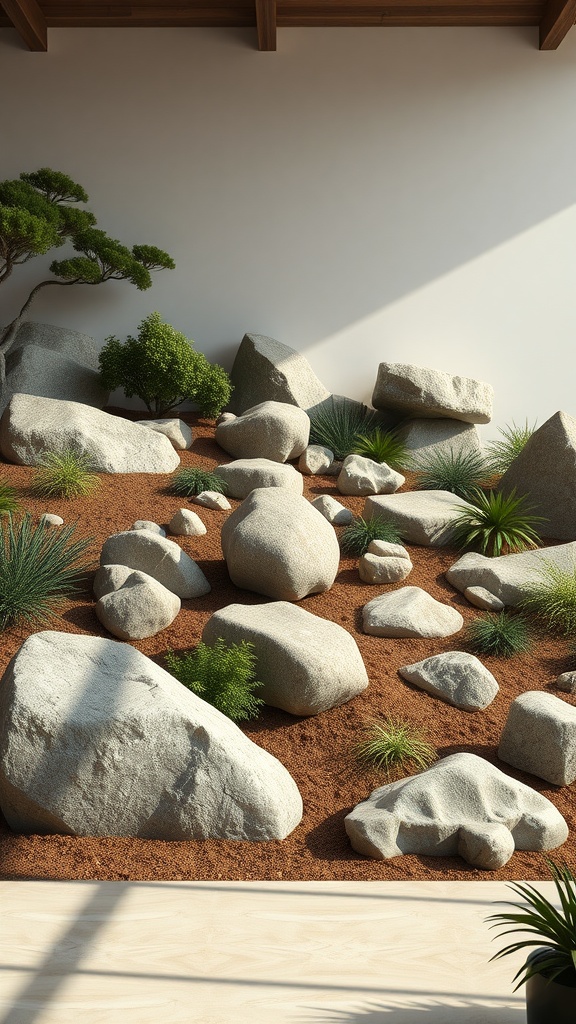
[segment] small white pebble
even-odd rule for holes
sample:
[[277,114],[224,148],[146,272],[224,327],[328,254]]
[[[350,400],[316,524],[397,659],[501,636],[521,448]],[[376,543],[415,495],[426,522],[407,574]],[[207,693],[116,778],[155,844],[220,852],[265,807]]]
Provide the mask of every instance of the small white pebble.
[[212,509],[221,510],[230,510],[232,506],[224,495],[218,492],[212,491],[204,491],[199,494],[190,498],[192,502],[201,506]]
[[64,519],[58,515],[49,513],[44,513],[40,518],[40,522],[45,524],[49,526],[62,526],[64,523]]

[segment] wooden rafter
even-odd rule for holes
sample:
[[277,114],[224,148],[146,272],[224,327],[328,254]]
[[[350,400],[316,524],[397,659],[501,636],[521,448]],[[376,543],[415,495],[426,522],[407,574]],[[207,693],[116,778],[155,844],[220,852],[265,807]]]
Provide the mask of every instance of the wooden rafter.
[[540,26],[540,50],[553,50],[558,47],[576,20],[576,0],[547,0]]
[[275,51],[277,47],[276,40],[276,0],[255,0],[256,21],[258,41],[258,49],[261,51]]
[[28,48],[33,51],[47,51],[47,26],[45,18],[36,0],[1,0],[1,5],[12,24]]

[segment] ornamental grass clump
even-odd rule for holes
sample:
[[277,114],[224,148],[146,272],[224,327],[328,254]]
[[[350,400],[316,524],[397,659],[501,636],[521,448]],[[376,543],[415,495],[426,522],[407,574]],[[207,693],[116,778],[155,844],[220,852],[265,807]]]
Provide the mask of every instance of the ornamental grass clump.
[[255,663],[254,645],[244,640],[237,644],[228,645],[220,638],[211,646],[200,642],[193,652],[180,657],[169,651],[166,656],[167,668],[183,685],[235,722],[253,719],[258,713],[265,702],[254,694],[263,684],[255,679]]
[[497,613],[487,612],[476,617],[468,623],[463,634],[463,641],[470,650],[478,654],[508,657],[527,652],[532,648],[532,634],[529,624],[524,616],[520,614],[511,614],[505,611]]
[[377,428],[379,421],[377,413],[361,404],[333,396],[312,410],[308,411],[311,423],[309,444],[327,446],[334,454],[336,459],[340,460],[355,452],[360,439],[368,435]]
[[16,490],[4,480],[0,479],[0,515],[2,515],[18,511],[20,503],[16,495]]
[[374,540],[380,540],[392,543],[401,543],[401,536],[393,523],[377,515],[367,520],[361,517],[355,518],[343,531],[340,538],[340,543],[342,554],[360,557],[366,553],[370,544]]
[[526,418],[524,426],[518,426],[513,422],[500,429],[501,438],[487,443],[486,448],[487,462],[492,473],[502,475],[509,469],[513,461],[522,451],[535,430],[537,421],[530,427]]
[[407,467],[410,462],[409,452],[403,441],[392,431],[386,431],[377,427],[368,433],[358,435],[353,454],[358,454],[379,463],[385,463],[394,470],[400,470]]
[[450,450],[448,451],[438,450],[419,460],[416,467],[416,486],[421,489],[448,491],[466,500],[472,499],[477,491],[485,484],[490,473],[481,455],[476,452],[467,452]]
[[456,507],[457,516],[453,524],[453,540],[458,548],[476,550],[487,556],[498,556],[537,547],[540,541],[536,528],[544,519],[531,513],[524,496],[516,496],[515,489],[508,494],[496,491],[484,492],[477,488],[473,495],[472,503],[466,506]]
[[568,635],[576,633],[576,564],[570,569],[563,568],[550,561],[543,561],[540,571],[540,577],[526,588],[526,595],[521,604],[522,608],[535,615],[547,628],[556,633]]
[[364,725],[364,737],[351,749],[355,759],[362,768],[374,768],[387,774],[401,769],[407,772],[421,771],[431,766],[437,759],[437,753],[434,747],[429,743],[423,730],[399,718],[387,715],[367,721]]
[[100,483],[100,479],[98,475],[92,472],[92,463],[90,457],[87,453],[79,453],[71,449],[65,449],[61,451],[52,451],[43,453],[39,460],[39,467],[32,480],[31,487],[34,493],[42,497],[60,497],[69,499],[81,496],[86,496],[93,492]]
[[16,522],[10,514],[0,520],[0,628],[4,629],[19,622],[35,625],[47,622],[55,615],[65,593],[77,591],[79,582],[91,567],[91,563],[83,558],[93,541],[92,537],[73,540],[76,525],[72,524],[55,530],[41,521],[34,524],[31,513],[26,513]]
[[225,494],[225,485],[221,478],[215,473],[195,468],[186,468],[178,471],[173,477],[169,484],[169,491],[174,494],[186,497],[196,496],[204,491],[212,491]]

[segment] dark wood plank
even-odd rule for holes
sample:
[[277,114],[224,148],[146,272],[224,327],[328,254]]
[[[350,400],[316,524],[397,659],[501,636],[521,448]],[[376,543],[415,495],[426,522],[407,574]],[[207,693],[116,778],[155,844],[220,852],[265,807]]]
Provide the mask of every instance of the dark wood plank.
[[258,41],[258,49],[261,51],[275,51],[277,47],[276,40],[276,0],[255,0],[256,21]]
[[548,0],[540,25],[540,41],[539,45],[541,50],[552,50],[558,47],[576,20],[576,0]]
[[28,48],[33,51],[42,52],[47,52],[47,24],[44,16],[36,0],[2,0],[2,5],[8,18]]

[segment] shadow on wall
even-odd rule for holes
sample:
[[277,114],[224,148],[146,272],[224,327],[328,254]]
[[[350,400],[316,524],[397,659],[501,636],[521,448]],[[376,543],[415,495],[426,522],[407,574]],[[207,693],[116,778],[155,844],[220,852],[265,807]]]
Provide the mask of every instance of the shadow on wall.
[[[385,1003],[377,1003],[363,1006],[355,1010],[335,1010],[324,1015],[323,1011],[318,1012],[316,1008],[311,1016],[301,1018],[301,1024],[525,1024],[525,1012],[524,999],[518,1000],[519,1006],[490,1006],[488,1001],[479,997],[477,1002],[463,1001],[456,1005],[448,1005],[436,1000],[400,1007]],[[517,1002],[513,996],[510,1002]]]

